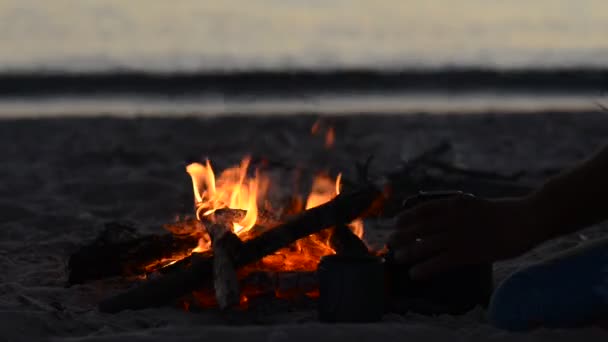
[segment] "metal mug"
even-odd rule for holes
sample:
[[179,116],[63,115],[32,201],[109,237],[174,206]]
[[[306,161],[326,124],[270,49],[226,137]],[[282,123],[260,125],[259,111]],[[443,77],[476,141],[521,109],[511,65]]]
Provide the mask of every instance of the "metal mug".
[[366,256],[352,256],[330,255],[322,258],[318,267],[319,287],[320,295],[318,305],[319,320],[325,322],[373,322],[381,320],[385,310],[385,290],[384,259],[370,255]]

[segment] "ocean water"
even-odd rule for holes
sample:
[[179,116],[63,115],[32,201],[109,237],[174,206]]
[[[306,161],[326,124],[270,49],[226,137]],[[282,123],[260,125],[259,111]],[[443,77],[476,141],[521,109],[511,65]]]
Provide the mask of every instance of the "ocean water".
[[[148,0],[0,0],[0,82],[6,91],[0,90],[0,115],[6,116],[16,109],[38,104],[29,111],[35,113],[48,107],[49,102],[67,105],[79,102],[74,111],[85,103],[100,105],[151,98],[173,108],[189,108],[193,102],[215,109],[220,102],[223,108],[247,108],[256,101],[235,100],[223,92],[198,94],[189,91],[186,99],[168,101],[158,94],[142,94],[141,87],[112,92],[110,102],[94,93],[86,94],[71,91],[88,87],[81,83],[52,94],[53,100],[39,98],[40,81],[34,76],[48,74],[120,74],[124,73],[200,75],[229,73],[270,72],[287,75],[294,70],[306,70],[315,73],[334,72],[337,80],[355,70],[369,70],[386,73],[416,70],[426,72],[439,91],[425,89],[425,96],[413,96],[411,86],[384,91],[381,80],[373,77],[361,81],[371,87],[359,86],[354,97],[352,89],[335,89],[331,103],[359,103],[369,98],[368,107],[382,99],[394,104],[404,99],[398,107],[405,110],[425,110],[424,98],[436,102],[443,98],[445,70],[462,69],[511,71],[515,69],[555,73],[561,70],[608,70],[608,0],[425,0],[254,0],[250,1]],[[603,73],[600,80],[594,80],[572,94],[568,93],[569,79],[561,79],[562,89],[554,95],[554,86],[545,89],[552,79],[505,89],[498,82],[482,80],[488,89],[473,89],[457,98],[453,96],[454,83],[449,86],[450,100],[463,104],[485,103],[483,108],[504,107],[504,91],[522,100],[513,103],[529,103],[534,98],[542,103],[583,104],[590,108],[602,97],[603,85],[608,83]],[[263,99],[273,104],[286,102],[299,110],[324,109],[329,96],[326,88],[323,94],[304,94],[291,102],[283,98]],[[10,84],[5,75],[28,76]],[[298,84],[289,87],[297,96]],[[142,107],[134,104],[132,112]],[[13,83],[21,86],[12,90]]]

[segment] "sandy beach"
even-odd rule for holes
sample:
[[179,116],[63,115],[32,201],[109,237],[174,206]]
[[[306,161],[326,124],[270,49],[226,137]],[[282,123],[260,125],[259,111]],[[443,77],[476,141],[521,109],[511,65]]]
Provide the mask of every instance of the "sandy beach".
[[[201,209],[224,207],[249,211],[240,222],[232,221],[236,234],[254,236],[307,206],[314,178],[324,171],[322,202],[351,189],[358,179],[357,164],[374,157],[368,174],[380,189],[393,189],[382,217],[365,218],[365,243],[374,250],[381,249],[394,230],[394,217],[403,207],[404,200],[422,190],[461,190],[483,196],[521,195],[608,144],[608,2],[604,0],[462,0],[450,3],[441,0],[257,1],[65,0],[44,1],[0,0],[0,341],[246,340],[259,341],[564,341],[608,341],[608,328],[591,327],[569,330],[540,329],[517,334],[499,330],[488,322],[486,310],[480,306],[461,316],[412,314],[415,305],[437,308],[442,292],[431,285],[449,283],[441,278],[421,289],[387,285],[385,294],[398,287],[406,288],[405,304],[393,299],[384,310],[398,313],[398,303],[410,310],[404,314],[385,314],[381,322],[370,324],[320,324],[311,288],[317,287],[316,260],[330,252],[331,237],[316,235],[316,257],[301,252],[302,241],[291,245],[291,257],[272,255],[274,270],[251,267],[271,285],[264,287],[251,278],[258,297],[240,292],[250,309],[223,312],[193,303],[201,275],[220,269],[233,276],[230,261],[244,265],[261,256],[227,250],[240,242],[212,243],[227,256],[226,267],[212,267],[211,258],[178,274],[170,291],[150,281],[168,273],[169,253],[188,253],[205,233],[196,221],[197,233],[177,238],[175,224],[194,217],[193,185],[185,166],[209,159],[217,175],[249,156],[251,182],[237,169],[212,200],[199,195]],[[519,269],[608,236],[608,222],[544,244],[515,259],[493,264],[495,286]],[[163,304],[185,292],[190,293],[166,306],[108,314],[97,309],[101,301],[144,284],[163,289],[153,302],[138,301],[138,305]],[[261,239],[249,249],[261,254],[328,224],[352,237],[338,217],[360,206],[334,211],[312,224],[288,225],[283,239]],[[104,255],[107,240],[95,239],[109,227],[120,227],[123,239],[133,225],[140,234],[155,235],[139,255],[123,244]],[[459,275],[447,290],[463,302],[484,303],[489,292],[457,282],[472,279],[490,287],[488,267],[484,279]],[[305,305],[281,298],[276,280],[287,275]],[[198,165],[200,183],[211,178],[206,166]],[[366,278],[379,289],[382,271]],[[385,279],[397,283],[390,265],[384,268]],[[256,192],[266,187],[265,176],[270,179],[267,198]],[[365,245],[352,238],[360,254],[365,254]],[[334,287],[340,293],[365,287]],[[358,295],[377,305],[379,297]],[[263,219],[252,221],[255,206]],[[68,285],[95,276],[103,279]],[[311,128],[321,119],[319,134]],[[103,255],[90,263],[89,255]],[[102,278],[120,273],[125,277]]]
[[[190,313],[175,306],[110,314],[98,313],[96,306],[98,300],[121,290],[117,279],[113,279],[66,287],[68,256],[79,247],[92,240],[109,220],[127,220],[137,223],[144,231],[162,233],[162,224],[174,222],[176,217],[191,214],[192,198],[190,181],[184,167],[187,162],[210,157],[218,170],[236,163],[245,155],[274,161],[278,165],[301,165],[310,177],[317,170],[352,172],[353,164],[369,155],[375,156],[372,174],[379,179],[402,162],[442,140],[450,141],[455,147],[448,157],[450,162],[470,168],[507,173],[526,170],[532,183],[540,183],[546,170],[561,169],[588,155],[608,140],[608,114],[597,113],[543,113],[531,114],[491,113],[484,115],[360,115],[324,118],[337,130],[334,149],[325,149],[323,140],[309,132],[317,117],[303,115],[294,117],[138,118],[60,118],[36,120],[3,120],[0,124],[1,179],[0,186],[0,260],[3,270],[0,274],[0,336],[7,341],[30,341],[46,339],[99,341],[118,340],[169,340],[177,337],[187,340],[233,340],[239,337],[257,341],[333,341],[351,338],[362,340],[399,339],[413,341],[445,340],[552,341],[576,339],[604,341],[608,332],[595,327],[568,331],[538,330],[524,334],[512,334],[495,329],[486,322],[484,309],[478,308],[463,316],[386,315],[382,323],[363,325],[323,325],[318,323],[315,311],[275,312],[236,327],[214,310]],[[604,225],[543,245],[520,258],[494,265],[497,282],[514,270],[607,233],[608,226]],[[367,228],[366,237],[371,244],[381,245],[389,231]]]

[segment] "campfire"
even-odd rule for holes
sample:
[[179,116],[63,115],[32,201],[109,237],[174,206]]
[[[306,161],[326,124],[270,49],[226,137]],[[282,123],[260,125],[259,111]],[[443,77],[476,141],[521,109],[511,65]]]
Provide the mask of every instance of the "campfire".
[[[319,296],[318,268],[323,258],[327,267],[339,267],[335,271],[325,271],[323,278],[332,283],[333,272],[352,279],[361,279],[361,284],[336,287],[329,283],[332,293],[348,292],[353,297],[369,297],[368,306],[381,313],[383,308],[374,298],[384,298],[384,273],[388,280],[386,291],[395,305],[399,296],[407,297],[407,310],[411,309],[411,298],[433,301],[438,298],[445,307],[434,305],[435,312],[461,312],[487,300],[491,286],[491,266],[481,265],[430,283],[420,284],[411,282],[407,276],[407,265],[400,266],[390,262],[390,255],[385,251],[370,250],[364,240],[364,219],[370,217],[378,220],[380,211],[384,214],[408,197],[382,189],[368,179],[369,161],[357,165],[355,176],[344,185],[341,172],[331,175],[325,171],[317,172],[304,195],[295,190],[287,196],[276,196],[277,192],[286,193],[265,171],[252,166],[252,158],[246,156],[240,163],[216,173],[210,160],[190,164],[185,168],[191,179],[194,203],[191,217],[166,226],[168,234],[140,235],[132,225],[118,222],[110,223],[94,242],[82,248],[70,257],[69,283],[73,284],[120,275],[126,280],[135,281],[139,284],[99,303],[100,311],[112,313],[128,309],[139,309],[180,302],[186,310],[194,305],[199,308],[247,309],[254,299],[272,297],[279,300],[309,299],[314,302]],[[314,135],[324,133],[324,147],[331,148],[335,141],[335,131],[316,122],[310,131]],[[376,276],[369,280],[358,272],[365,269]],[[373,295],[357,291],[367,287],[376,289]],[[333,306],[332,299],[325,298],[321,303],[326,306]],[[352,311],[347,304],[340,309],[347,315]],[[333,255],[339,258],[329,259],[324,258]],[[348,265],[340,266],[345,259]]]
[[[249,159],[245,158],[240,165],[225,170],[216,178],[210,162],[203,164],[190,164],[187,169],[192,179],[195,202],[196,229],[184,239],[196,239],[196,246],[190,250],[163,258],[152,265],[146,265],[145,269],[165,273],[164,277],[147,283],[137,288],[126,297],[117,296],[102,303],[101,309],[111,312],[127,308],[137,308],[141,305],[150,306],[149,299],[141,304],[140,297],[160,299],[180,296],[192,290],[202,305],[213,305],[214,301],[209,298],[209,290],[213,289],[218,307],[224,309],[248,302],[248,295],[240,291],[240,283],[251,272],[313,272],[323,256],[336,253],[347,254],[368,254],[368,250],[361,238],[363,234],[363,224],[361,220],[383,196],[374,185],[368,184],[348,194],[340,193],[340,174],[335,180],[326,175],[320,175],[316,177],[306,202],[295,200],[288,206],[275,210],[269,202],[264,200],[269,182],[257,171],[253,177],[248,176]],[[316,289],[305,289],[308,296],[316,297]],[[177,281],[181,287],[175,288]]]
[[[362,218],[371,213],[383,197],[377,187],[362,177],[347,193],[342,193],[342,174],[329,175],[326,171],[317,172],[305,196],[297,192],[291,193],[284,202],[276,199],[277,188],[266,173],[252,166],[251,157],[246,157],[238,164],[216,173],[210,160],[200,163],[191,163],[185,168],[191,179],[194,202],[193,218],[166,225],[171,234],[137,237],[133,228],[119,224],[110,225],[93,244],[74,254],[70,261],[70,283],[78,283],[115,274],[125,275],[143,280],[139,287],[101,303],[100,309],[111,312],[157,305],[178,299],[190,294],[194,301],[181,301],[187,309],[193,304],[202,307],[246,307],[252,297],[270,292],[277,298],[288,299],[303,296],[315,299],[319,295],[315,272],[322,257],[338,253],[342,255],[368,255],[370,252],[363,240],[364,226]],[[313,135],[323,134],[325,148],[331,148],[335,140],[334,127],[325,127],[319,121],[310,128]],[[283,276],[300,278],[295,286],[287,287],[277,284]],[[259,274],[266,274],[275,281],[259,281]],[[95,264],[100,264],[98,268],[90,268]]]
[[[198,238],[198,244],[190,253],[201,253],[212,252],[217,260],[220,241],[224,234],[233,234],[242,242],[250,241],[264,232],[275,228],[303,211],[317,207],[330,201],[340,194],[341,173],[334,179],[323,172],[314,177],[310,191],[304,202],[299,194],[293,194],[289,203],[277,208],[266,198],[270,185],[270,179],[257,170],[253,172],[253,176],[249,176],[251,158],[246,157],[237,165],[224,170],[217,177],[209,160],[205,164],[195,163],[188,165],[186,169],[192,180],[195,214],[203,229],[197,230],[191,234]],[[303,274],[315,272],[321,257],[337,253],[330,239],[334,233],[330,231],[320,231],[297,240],[293,243],[263,257],[257,263],[242,268],[235,277],[241,280],[255,272],[267,272],[280,273],[299,272]],[[222,298],[208,289],[193,291],[198,305],[227,307],[236,303],[236,297],[230,299]],[[275,296],[286,299],[301,295],[317,298],[318,288],[303,286],[298,288],[274,289]],[[258,284],[252,284],[240,291],[239,304],[246,307],[250,297],[261,293]],[[354,237],[362,240],[364,231],[362,219],[358,218],[344,225],[341,229],[347,228]],[[189,255],[166,259],[161,267],[169,267]],[[181,231],[183,223],[168,226],[171,231]],[[227,284],[215,284],[215,291]],[[219,261],[214,260],[214,266]]]
[[[341,173],[334,179],[322,172],[315,177],[309,194],[304,203],[298,194],[294,194],[293,199],[288,205],[275,209],[266,198],[270,180],[256,171],[253,177],[248,176],[250,158],[246,157],[239,165],[224,170],[217,179],[209,161],[204,164],[194,163],[187,166],[187,171],[192,179],[196,217],[199,221],[211,223],[218,220],[215,214],[219,209],[229,222],[224,222],[234,234],[244,241],[251,239],[264,230],[271,229],[280,224],[283,217],[300,213],[328,202],[340,194]],[[321,257],[335,252],[329,243],[329,233],[319,232],[296,241],[294,246],[286,247],[269,256],[264,257],[261,261],[267,268],[276,271],[314,271]],[[198,245],[192,252],[204,252],[212,249],[211,237],[205,232],[199,239]],[[362,240],[364,232],[362,219],[356,219],[348,225],[352,232]],[[258,203],[264,204],[263,208],[258,208]]]

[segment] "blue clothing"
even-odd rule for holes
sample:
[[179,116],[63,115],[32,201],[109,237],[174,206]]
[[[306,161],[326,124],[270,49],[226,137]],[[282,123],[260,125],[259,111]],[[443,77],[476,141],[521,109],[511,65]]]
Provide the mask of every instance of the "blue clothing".
[[488,312],[490,321],[499,328],[510,330],[525,330],[540,326],[552,328],[563,328],[574,327],[592,323],[598,320],[608,318],[608,239],[603,239],[576,248],[555,258],[515,272],[499,285],[492,297]]

